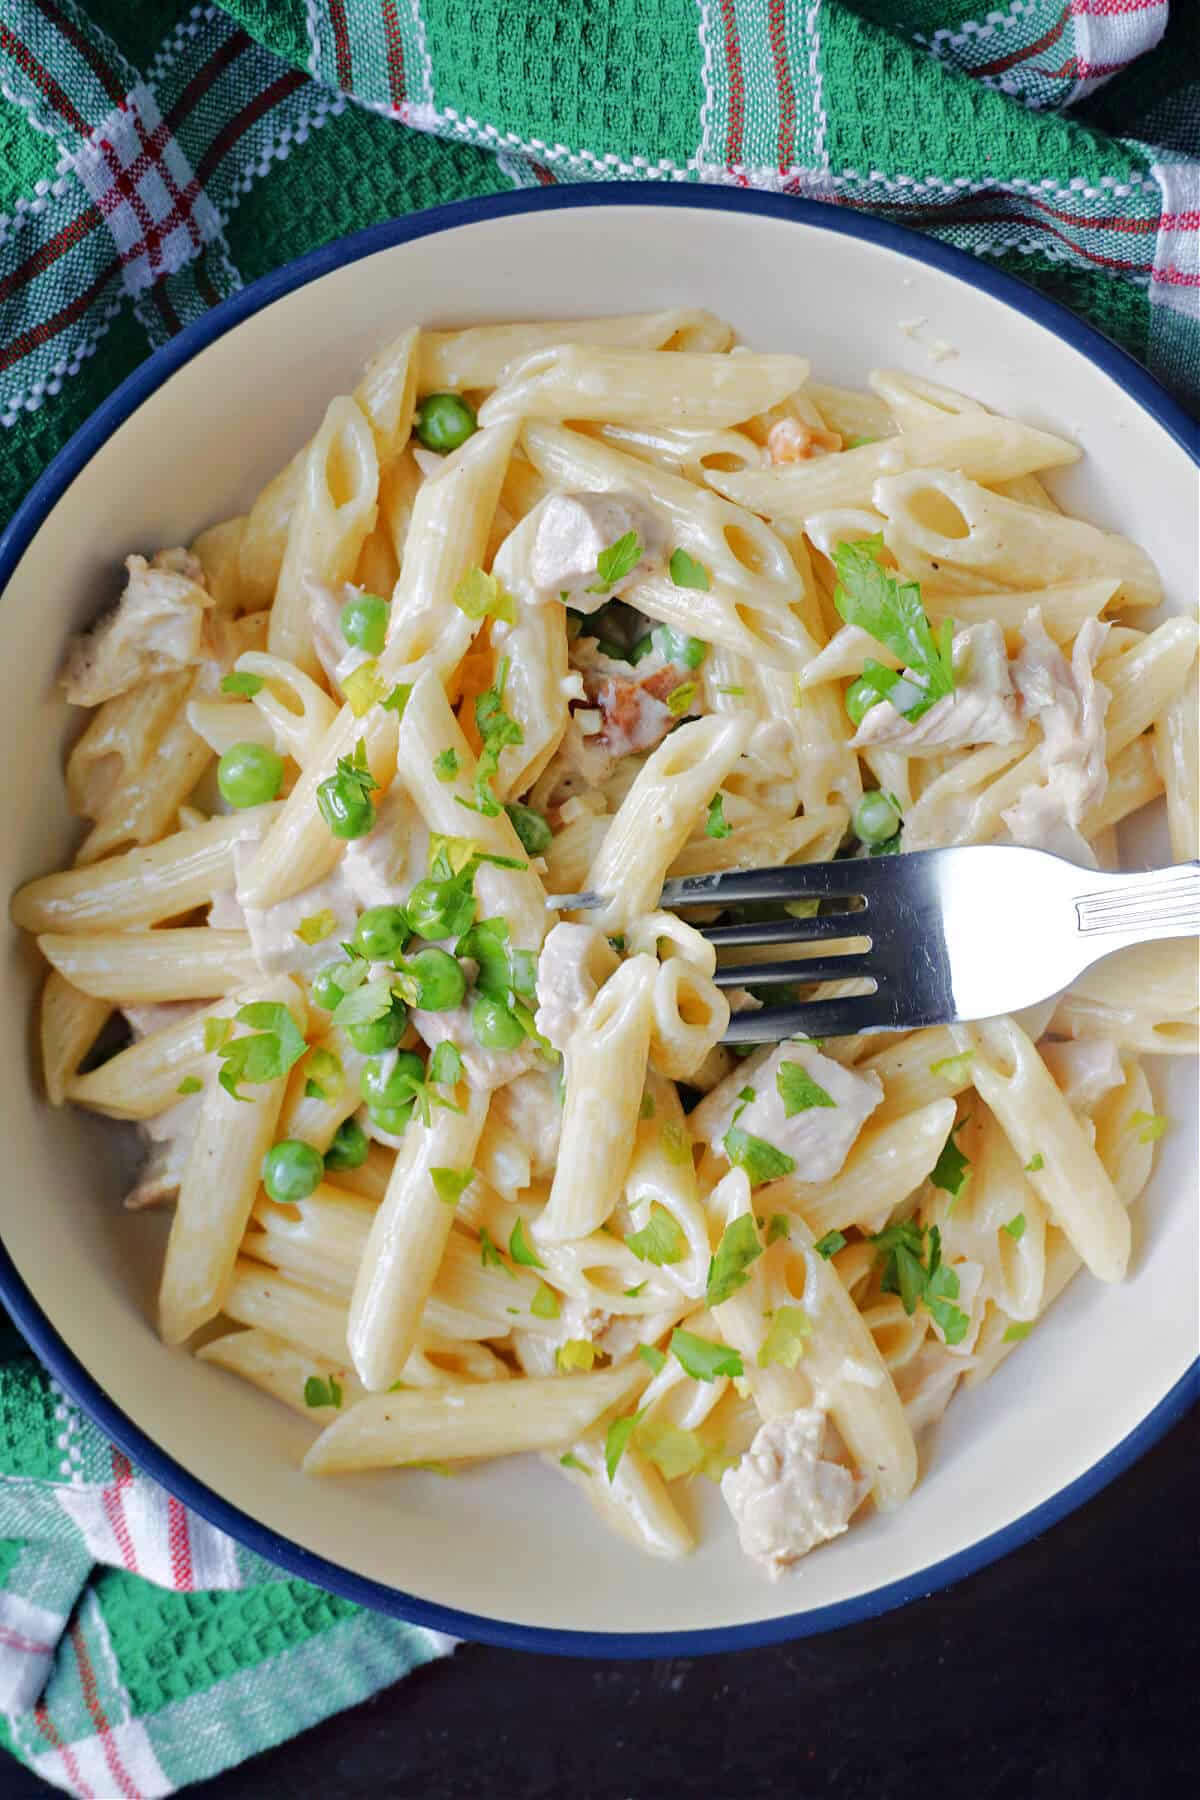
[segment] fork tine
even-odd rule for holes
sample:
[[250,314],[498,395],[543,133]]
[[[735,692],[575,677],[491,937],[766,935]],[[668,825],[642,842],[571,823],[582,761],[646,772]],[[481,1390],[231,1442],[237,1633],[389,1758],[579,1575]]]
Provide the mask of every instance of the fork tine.
[[761,920],[699,928],[702,936],[719,949],[835,939],[849,939],[868,935],[856,927],[856,922],[866,917],[862,912],[815,916],[804,919]]
[[730,871],[672,879],[664,884],[659,905],[665,908],[699,905],[734,905],[757,901],[783,901],[812,897],[845,897],[868,896],[878,879],[878,865],[864,859],[849,859],[835,863],[799,863],[773,869]]
[[716,986],[723,987],[770,985],[778,983],[813,984],[828,980],[838,980],[872,976],[869,953],[859,953],[823,960],[794,959],[760,963],[746,962],[721,965],[716,969],[713,979]]
[[761,1010],[743,1009],[733,1014],[722,1039],[726,1044],[753,1044],[778,1042],[788,1038],[826,1038],[907,1028],[895,1019],[892,1000],[880,988],[875,993],[813,1002],[794,1006],[765,1008]]

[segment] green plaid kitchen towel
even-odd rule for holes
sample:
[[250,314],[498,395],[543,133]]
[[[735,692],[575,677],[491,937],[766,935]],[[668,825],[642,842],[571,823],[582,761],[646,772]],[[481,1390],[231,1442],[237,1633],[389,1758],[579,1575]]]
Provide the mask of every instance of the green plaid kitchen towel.
[[[625,178],[717,182],[803,195],[911,224],[1034,283],[1115,337],[1191,405],[1200,405],[1200,13],[1195,0],[1002,0],[989,12],[969,0],[228,0],[224,7],[171,0],[0,0],[0,527],[46,463],[115,384],[179,329],[249,281],[330,238],[431,204],[506,189]],[[359,1699],[448,1647],[448,1640],[372,1616],[265,1567],[133,1470],[16,1344],[0,1355],[0,1738],[43,1775],[79,1795],[158,1795],[216,1771]]]

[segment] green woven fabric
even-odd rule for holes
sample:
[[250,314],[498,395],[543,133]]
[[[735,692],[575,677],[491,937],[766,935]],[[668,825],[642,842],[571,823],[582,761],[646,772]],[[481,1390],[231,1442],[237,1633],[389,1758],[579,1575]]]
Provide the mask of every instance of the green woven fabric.
[[[1029,281],[1111,335],[1193,407],[1200,402],[1200,32],[1192,0],[948,0],[337,0],[228,0],[224,7],[179,0],[0,0],[0,528],[57,451],[113,387],[182,328],[254,278],[339,235],[431,205],[497,191],[619,179],[714,182],[801,196],[907,223]],[[15,1753],[77,1794],[160,1794],[222,1767],[395,1679],[446,1641],[368,1615],[278,1574],[192,1518],[126,1464],[17,1344],[0,1361],[0,1736]]]

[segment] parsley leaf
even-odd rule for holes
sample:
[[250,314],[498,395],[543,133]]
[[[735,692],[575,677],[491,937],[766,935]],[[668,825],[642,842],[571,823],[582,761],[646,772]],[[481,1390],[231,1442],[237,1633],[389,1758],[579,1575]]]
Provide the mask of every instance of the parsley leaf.
[[1003,1224],[1002,1228],[1009,1237],[1015,1242],[1019,1242],[1026,1230],[1026,1220],[1024,1212],[1020,1212],[1011,1219]]
[[475,1177],[476,1171],[470,1167],[462,1170],[446,1167],[432,1167],[429,1172],[439,1199],[446,1204],[454,1206]]
[[943,1333],[947,1346],[961,1342],[969,1327],[968,1315],[952,1303],[959,1297],[960,1285],[957,1273],[941,1261],[940,1229],[934,1225],[927,1231],[915,1220],[909,1219],[887,1227],[867,1240],[877,1247],[877,1260],[884,1264],[880,1284],[883,1293],[899,1294],[906,1313],[911,1316],[922,1302]]
[[929,1072],[935,1076],[942,1075],[952,1084],[956,1086],[967,1084],[971,1078],[971,1067],[974,1057],[974,1051],[967,1051],[962,1053],[934,1061],[929,1066]]
[[509,1243],[509,1254],[515,1264],[544,1270],[545,1264],[527,1242],[523,1218],[518,1218],[511,1232]]
[[648,1284],[644,1279],[643,1281],[622,1291],[624,1297],[634,1298],[640,1296]]
[[607,1430],[605,1444],[605,1465],[608,1481],[612,1483],[623,1455],[634,1431],[642,1419],[643,1413],[639,1412],[612,1420]]
[[785,1213],[776,1213],[771,1216],[767,1230],[766,1243],[768,1247],[780,1239],[789,1240],[791,1231],[791,1221]]
[[625,1238],[626,1245],[638,1259],[659,1266],[677,1263],[683,1259],[686,1249],[686,1240],[682,1230],[671,1213],[655,1203],[651,1208],[647,1226]]
[[225,1017],[208,1017],[204,1022],[203,1043],[206,1054],[217,1051],[227,1042],[232,1032],[232,1020]]
[[640,1344],[638,1348],[638,1355],[652,1370],[655,1374],[659,1373],[666,1364],[667,1360],[665,1353],[655,1346],[648,1344]]
[[752,1188],[790,1173],[795,1169],[795,1161],[790,1155],[739,1127],[731,1125],[721,1140],[725,1153],[732,1165],[746,1169]]
[[619,538],[611,545],[601,551],[597,559],[597,581],[586,588],[586,593],[607,594],[615,584],[634,569],[643,555],[643,547],[635,531],[631,530]]
[[543,1281],[539,1281],[530,1305],[530,1311],[534,1316],[548,1320],[557,1320],[560,1315],[560,1302],[558,1294]]
[[369,658],[347,674],[341,684],[343,697],[356,718],[363,717],[376,704],[384,700],[386,691],[375,660]]
[[202,1091],[203,1082],[195,1076],[188,1075],[180,1082],[176,1090],[179,1095],[185,1096]]
[[710,799],[705,826],[706,837],[717,839],[722,839],[730,836],[732,828],[725,819],[723,807],[723,796],[719,791]]
[[838,579],[833,604],[844,621],[862,628],[900,659],[906,672],[902,674],[869,660],[861,678],[908,720],[919,719],[936,700],[952,693],[955,685],[951,654],[953,623],[948,619],[941,622],[935,635],[922,606],[919,583],[902,583],[877,561],[883,549],[882,533],[869,538],[838,545],[833,556]]
[[392,977],[380,976],[363,983],[344,995],[331,1014],[332,1023],[340,1027],[368,1024],[384,1017],[389,1011],[393,1002]]
[[749,1278],[746,1272],[749,1266],[762,1252],[754,1221],[749,1212],[738,1216],[726,1227],[715,1253],[710,1260],[706,1285],[706,1304],[711,1307],[721,1303],[746,1284]]
[[671,691],[666,700],[667,708],[673,718],[680,719],[690,710],[697,692],[697,685],[695,681],[685,681]]
[[639,1429],[636,1446],[639,1452],[658,1469],[667,1481],[695,1472],[703,1467],[707,1454],[704,1444],[695,1432],[675,1425],[664,1419],[654,1419],[645,1422]]
[[970,1174],[969,1160],[955,1142],[955,1136],[966,1120],[960,1120],[954,1125],[930,1174],[929,1179],[933,1185],[949,1193],[956,1198],[962,1193]]
[[639,1120],[646,1121],[654,1118],[656,1110],[654,1098],[649,1091],[644,1091],[639,1109]]
[[775,1310],[770,1326],[756,1357],[758,1366],[765,1368],[775,1363],[789,1370],[794,1370],[804,1351],[804,1340],[811,1328],[809,1319],[802,1306],[782,1305]]
[[560,1466],[567,1469],[572,1469],[590,1478],[592,1472],[572,1451],[560,1456]]
[[234,670],[223,677],[220,686],[222,692],[251,698],[265,686],[264,677],[251,673]]
[[1030,1160],[1024,1167],[1024,1172],[1029,1173],[1034,1173],[1041,1172],[1045,1166],[1045,1161],[1042,1153],[1036,1152]]
[[515,601],[494,574],[485,574],[481,568],[475,566],[467,569],[455,588],[452,597],[454,603],[469,619],[477,621],[490,616],[509,624],[515,623],[516,617]]
[[512,1271],[508,1270],[499,1250],[486,1227],[481,1226],[479,1232],[480,1254],[481,1266],[485,1268],[492,1267],[504,1269],[512,1276]]
[[235,1022],[251,1028],[253,1035],[227,1039],[217,1051],[222,1064],[218,1079],[222,1088],[238,1101],[246,1098],[237,1092],[240,1082],[264,1083],[284,1076],[306,1051],[307,1044],[291,1011],[283,1003],[262,1001],[242,1006],[235,1015]]
[[403,718],[412,690],[413,683],[396,684],[380,703],[383,710],[395,713],[399,720]]
[[557,1349],[556,1362],[561,1371],[568,1372],[577,1369],[587,1372],[591,1370],[597,1357],[596,1345],[587,1340],[567,1340]]
[[1033,1322],[1014,1322],[1008,1326],[1003,1335],[1002,1342],[1007,1343],[1015,1343],[1023,1340],[1029,1335],[1033,1328]]
[[1152,1114],[1144,1111],[1136,1111],[1130,1116],[1129,1126],[1136,1131],[1138,1141],[1142,1143],[1150,1143],[1162,1137],[1168,1127],[1169,1121],[1165,1115]]
[[294,933],[301,941],[310,946],[322,941],[334,932],[337,922],[334,912],[327,908],[302,918]]
[[461,1077],[463,1068],[463,1058],[456,1044],[449,1040],[444,1040],[435,1047],[427,1065],[427,1080],[433,1084],[455,1086]]
[[433,758],[433,769],[438,780],[442,782],[450,782],[459,771],[460,765],[457,753],[454,748],[450,747]]
[[741,1355],[736,1351],[677,1327],[672,1333],[669,1349],[686,1373],[695,1380],[709,1382],[720,1376],[740,1377],[745,1373]]
[[498,770],[502,750],[509,745],[520,745],[525,741],[522,726],[503,709],[503,692],[509,668],[509,659],[503,656],[498,664],[495,685],[477,696],[475,702],[475,717],[482,744],[482,750],[476,766],[474,802],[455,796],[458,803],[485,816],[497,816],[502,809],[492,789],[491,783]]
[[789,1118],[800,1112],[814,1108],[834,1108],[837,1104],[824,1088],[817,1084],[800,1063],[784,1062],[778,1067],[776,1081],[777,1089],[784,1106],[785,1116]]
[[303,1392],[306,1405],[311,1408],[326,1406],[341,1407],[344,1392],[336,1379],[331,1375],[327,1381],[317,1376],[311,1376],[306,1379]]
[[690,556],[688,552],[679,546],[672,553],[668,566],[672,583],[678,588],[708,591],[711,587],[711,572],[705,565]]
[[828,1260],[837,1254],[845,1245],[847,1240],[843,1233],[835,1229],[827,1233],[815,1243],[814,1248],[819,1255]]

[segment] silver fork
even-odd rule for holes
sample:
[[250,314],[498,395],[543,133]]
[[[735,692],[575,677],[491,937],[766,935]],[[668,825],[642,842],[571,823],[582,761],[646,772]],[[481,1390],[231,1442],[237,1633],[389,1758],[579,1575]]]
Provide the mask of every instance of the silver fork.
[[[987,845],[688,877],[666,881],[659,904],[671,910],[817,901],[821,910],[810,917],[783,916],[700,927],[721,958],[714,979],[719,987],[793,985],[866,978],[872,992],[734,1012],[723,1042],[764,1044],[794,1036],[829,1037],[969,1021],[1024,1009],[1065,989],[1085,968],[1118,948],[1200,933],[1200,862],[1142,872],[1101,872],[1082,868],[1046,852],[1014,846]],[[725,960],[725,952],[759,946],[822,945],[866,937],[867,950],[754,963]],[[548,906],[583,911],[603,904],[605,895],[551,895]]]

